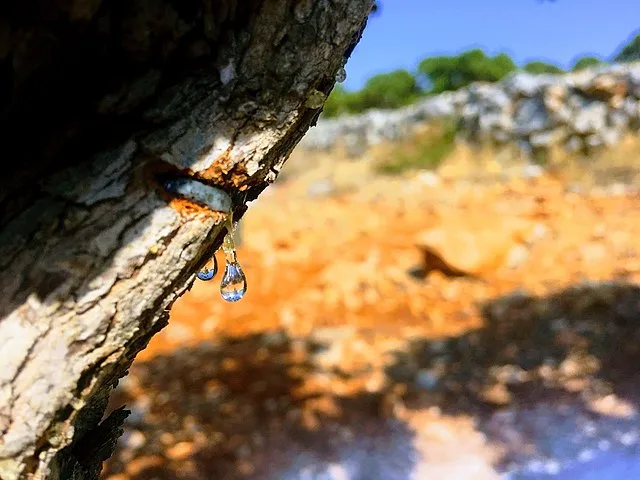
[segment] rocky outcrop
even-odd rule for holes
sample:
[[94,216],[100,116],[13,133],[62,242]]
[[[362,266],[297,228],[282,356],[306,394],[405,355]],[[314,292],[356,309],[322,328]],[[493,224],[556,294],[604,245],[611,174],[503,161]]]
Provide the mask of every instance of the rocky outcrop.
[[370,110],[360,115],[321,120],[315,128],[311,129],[301,143],[301,147],[312,150],[328,150],[339,144],[344,144],[352,155],[380,142],[409,136],[417,125],[439,119],[452,118],[457,121],[460,136],[472,143],[490,142],[500,144],[511,143],[519,145],[526,153],[558,145],[574,152],[615,144],[626,132],[640,130],[640,62],[594,68],[563,75],[533,75],[525,73],[514,74],[495,84],[477,83],[461,90],[427,98],[404,108],[392,111]]

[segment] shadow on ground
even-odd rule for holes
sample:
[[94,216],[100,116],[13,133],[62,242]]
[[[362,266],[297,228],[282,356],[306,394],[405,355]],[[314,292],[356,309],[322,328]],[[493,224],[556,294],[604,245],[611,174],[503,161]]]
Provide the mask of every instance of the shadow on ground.
[[127,477],[138,480],[165,479],[251,479],[352,478],[375,480],[408,479],[415,460],[412,432],[400,421],[386,415],[381,395],[363,393],[344,398],[303,391],[303,379],[313,377],[322,384],[324,375],[308,360],[320,346],[293,340],[280,332],[234,339],[220,339],[177,351],[134,366],[130,375],[117,390],[112,402],[114,408],[125,403],[132,412],[119,448],[103,474],[107,476],[126,471]]
[[511,473],[510,478],[640,478],[640,456],[637,451],[640,438],[640,422],[636,414],[640,399],[640,286],[611,282],[579,285],[542,297],[519,293],[492,300],[478,307],[484,316],[484,327],[461,336],[437,341],[422,339],[413,342],[408,350],[396,353],[396,361],[386,369],[393,377],[395,369],[402,372],[409,359],[416,364],[415,373],[409,380],[410,393],[407,398],[420,408],[436,404],[445,415],[471,414],[490,443],[500,446],[504,453],[497,467],[502,473]]
[[[402,402],[410,413],[435,408],[444,417],[472,416],[477,429],[502,453],[494,469],[510,478],[640,478],[640,423],[636,412],[640,399],[640,286],[616,283],[578,285],[543,297],[515,294],[479,305],[486,324],[482,328],[454,338],[408,340],[385,367],[386,381],[380,389],[341,396],[331,393],[331,375],[315,361],[316,353],[327,347],[305,339],[291,339],[283,331],[234,339],[217,339],[136,365],[113,397],[113,407],[125,404],[133,411],[119,449],[106,468],[105,476],[126,472],[124,477],[137,480],[166,479],[293,479],[408,480],[416,477],[417,464],[434,460],[433,451],[416,441],[420,434],[386,407],[389,392],[404,391]],[[342,377],[374,374],[366,368],[357,373],[341,370]]]

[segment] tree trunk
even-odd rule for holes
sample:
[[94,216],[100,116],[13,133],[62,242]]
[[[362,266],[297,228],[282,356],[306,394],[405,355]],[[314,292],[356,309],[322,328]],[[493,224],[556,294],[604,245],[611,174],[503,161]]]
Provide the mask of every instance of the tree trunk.
[[0,129],[6,162],[0,184],[0,289],[4,297],[0,309],[0,477],[4,479],[98,479],[102,461],[110,455],[127,411],[119,410],[101,422],[110,392],[138,353],[167,322],[169,307],[193,282],[193,275],[222,243],[224,214],[166,192],[162,180],[179,174],[226,191],[232,199],[234,220],[241,217],[250,201],[274,180],[292,149],[318,117],[323,100],[334,85],[335,76],[358,41],[371,7],[371,0],[9,0],[0,5]]

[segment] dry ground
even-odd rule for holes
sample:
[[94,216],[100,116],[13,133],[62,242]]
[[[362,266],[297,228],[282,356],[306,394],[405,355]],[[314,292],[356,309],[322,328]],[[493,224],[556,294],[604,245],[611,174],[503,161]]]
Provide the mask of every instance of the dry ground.
[[576,478],[632,478],[640,462],[635,450],[639,435],[637,367],[639,363],[640,277],[640,196],[620,185],[598,187],[601,177],[578,188],[557,175],[528,178],[521,173],[481,178],[452,165],[437,175],[425,172],[384,179],[373,174],[366,161],[317,160],[301,154],[290,162],[309,167],[305,174],[293,170],[252,205],[243,222],[239,258],[250,284],[246,298],[235,304],[224,303],[217,292],[219,281],[199,282],[172,308],[170,325],[149,344],[113,397],[113,407],[125,404],[133,411],[118,450],[104,471],[105,480],[313,479],[364,480],[540,478],[555,474]]

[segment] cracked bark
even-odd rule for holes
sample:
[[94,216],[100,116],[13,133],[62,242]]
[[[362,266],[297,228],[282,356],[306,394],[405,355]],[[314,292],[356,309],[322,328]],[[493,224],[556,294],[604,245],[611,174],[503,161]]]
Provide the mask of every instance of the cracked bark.
[[0,478],[5,479],[98,479],[102,461],[110,455],[127,411],[118,410],[107,419],[102,418],[110,392],[151,337],[166,325],[169,307],[193,283],[193,274],[222,242],[224,215],[168,195],[162,188],[158,176],[181,173],[226,190],[234,201],[234,218],[241,217],[250,201],[274,180],[290,152],[321,112],[306,101],[316,90],[328,95],[337,73],[359,39],[371,6],[371,0],[127,0],[11,0],[0,5],[0,130],[6,164],[0,182],[0,288],[4,296],[0,311]]

